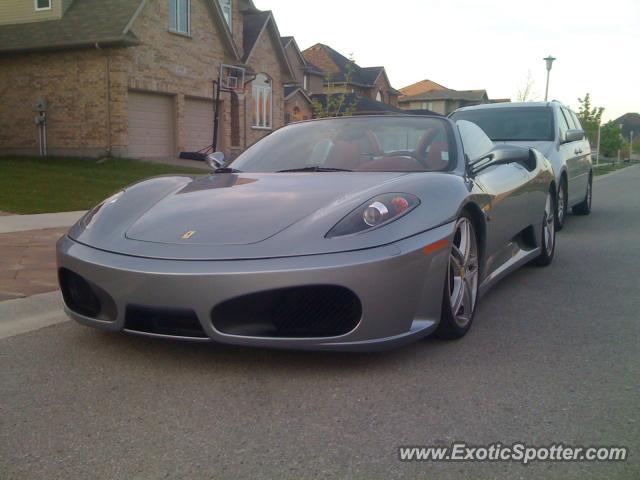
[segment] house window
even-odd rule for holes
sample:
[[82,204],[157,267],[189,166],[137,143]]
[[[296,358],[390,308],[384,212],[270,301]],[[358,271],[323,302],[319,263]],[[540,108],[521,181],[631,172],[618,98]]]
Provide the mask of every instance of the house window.
[[378,91],[376,95],[376,101],[381,102],[383,101],[382,91]]
[[183,34],[190,35],[190,0],[169,0],[169,5],[170,31]]
[[266,75],[261,73],[256,76],[252,83],[252,93],[254,101],[253,121],[252,123],[253,127],[260,128],[272,128],[272,80]]
[[303,88],[304,90],[308,90],[308,75],[305,74],[303,77]]
[[36,11],[45,10],[50,10],[51,8],[51,0],[35,0],[35,9]]
[[219,4],[221,8],[224,18],[230,30],[232,30],[232,0],[219,0]]

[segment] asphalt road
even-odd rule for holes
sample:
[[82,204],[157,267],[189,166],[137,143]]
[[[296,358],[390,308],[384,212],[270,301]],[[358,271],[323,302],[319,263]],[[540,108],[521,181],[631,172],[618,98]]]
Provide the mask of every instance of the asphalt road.
[[[590,217],[569,217],[564,231],[559,235],[555,263],[546,270],[527,266],[502,282],[481,301],[473,329],[463,340],[454,342],[428,340],[380,355],[289,352],[167,342],[98,332],[69,322],[0,340],[0,479],[223,478],[608,478],[640,478],[640,292],[640,166],[596,180],[594,188],[594,209]],[[539,463],[527,466],[514,463],[400,463],[397,458],[397,445],[448,444],[456,439],[473,444],[525,442],[530,444],[619,445],[630,447],[630,459],[624,463]]]

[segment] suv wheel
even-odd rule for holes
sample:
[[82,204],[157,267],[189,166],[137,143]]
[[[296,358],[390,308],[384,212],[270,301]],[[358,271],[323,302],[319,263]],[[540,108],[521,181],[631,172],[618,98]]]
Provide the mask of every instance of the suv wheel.
[[567,185],[566,178],[563,176],[561,179],[560,186],[558,189],[557,199],[556,202],[557,207],[556,224],[556,230],[558,231],[562,229],[564,225],[568,209],[567,204]]

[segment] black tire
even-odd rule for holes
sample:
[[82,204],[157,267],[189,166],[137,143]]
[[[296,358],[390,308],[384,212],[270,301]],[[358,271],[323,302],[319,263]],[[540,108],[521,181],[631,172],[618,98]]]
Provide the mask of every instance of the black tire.
[[587,215],[591,212],[592,198],[592,174],[590,173],[587,187],[587,191],[585,195],[585,199],[580,203],[572,207],[572,213],[576,215]]
[[[480,254],[479,243],[473,220],[467,213],[463,213],[457,221],[456,230],[461,222],[467,222],[470,227],[470,236],[473,240],[473,249],[470,258],[475,257],[475,259],[464,265],[465,275],[458,276],[458,280],[463,284],[466,292],[470,292],[471,315],[464,311],[467,304],[463,299],[457,310],[458,316],[454,315],[451,303],[455,275],[453,271],[452,257],[458,234],[457,229],[449,255],[444,287],[440,322],[434,334],[437,338],[446,339],[457,339],[463,337],[470,329],[474,318],[477,304],[480,275]],[[463,315],[468,317],[463,325],[459,324]],[[465,293],[460,292],[462,299]],[[474,285],[469,288],[469,282]]]
[[567,214],[568,214],[568,194],[567,181],[564,175],[561,178],[560,185],[557,192],[557,197],[555,200],[555,205],[557,206],[557,210],[555,228],[556,231],[560,231],[564,226]]
[[[555,227],[557,219],[557,209],[555,199],[557,198],[553,191],[550,191],[547,199],[551,204],[551,214],[555,217],[548,222],[548,213],[546,204],[541,229],[541,250],[540,255],[531,262],[534,265],[542,267],[548,266],[552,263],[555,252],[556,240],[556,234],[557,228]],[[550,230],[550,242],[547,240],[548,236],[547,228]]]

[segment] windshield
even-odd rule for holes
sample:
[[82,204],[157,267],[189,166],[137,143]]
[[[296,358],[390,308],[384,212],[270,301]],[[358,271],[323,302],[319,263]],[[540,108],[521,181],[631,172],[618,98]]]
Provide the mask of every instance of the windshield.
[[278,130],[256,143],[228,166],[245,172],[322,171],[444,171],[450,169],[455,152],[448,122],[444,119],[429,117],[413,117],[386,116],[382,117],[343,117],[291,124]]
[[553,141],[554,133],[552,109],[548,107],[542,106],[540,107],[512,107],[477,109],[456,112],[451,115],[451,120],[468,120],[478,125],[494,141]]

